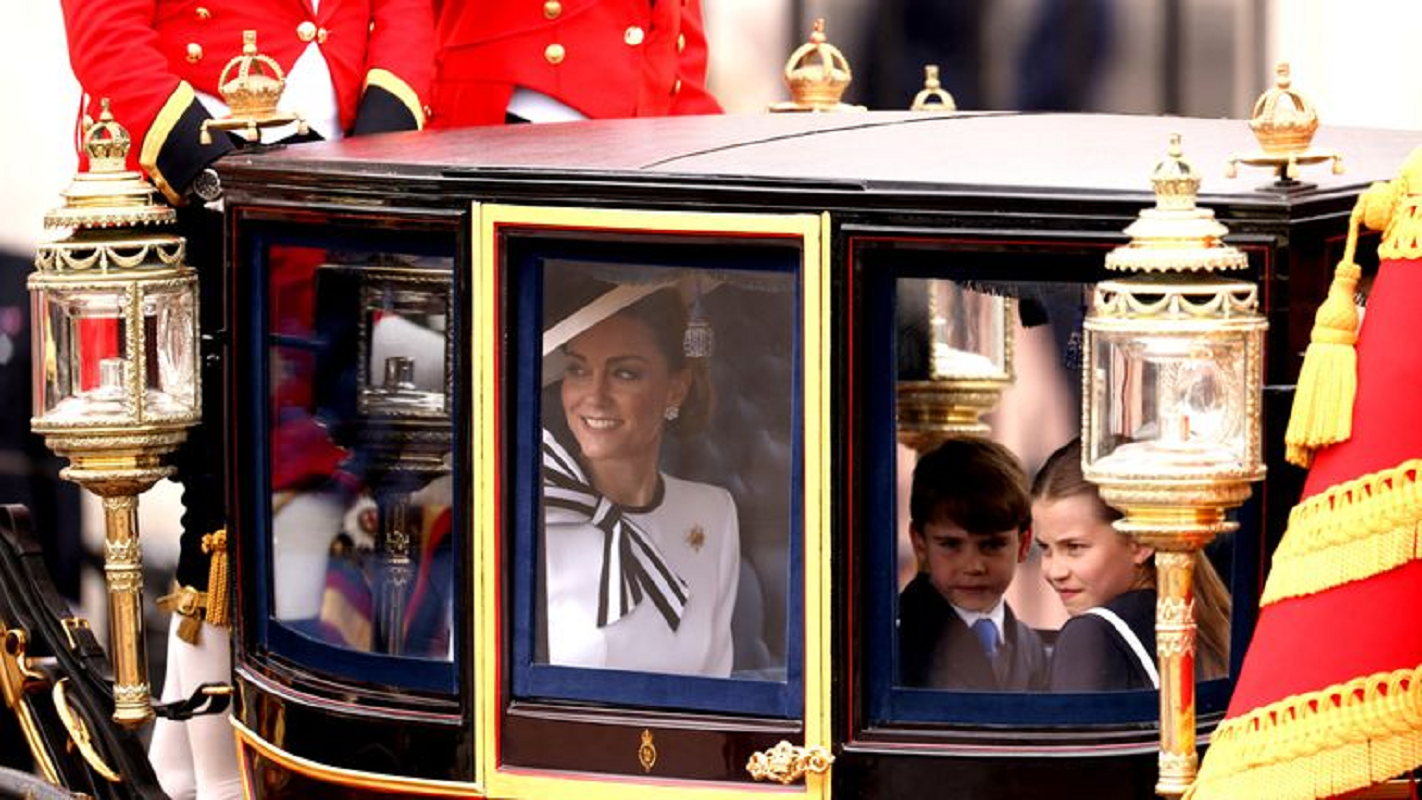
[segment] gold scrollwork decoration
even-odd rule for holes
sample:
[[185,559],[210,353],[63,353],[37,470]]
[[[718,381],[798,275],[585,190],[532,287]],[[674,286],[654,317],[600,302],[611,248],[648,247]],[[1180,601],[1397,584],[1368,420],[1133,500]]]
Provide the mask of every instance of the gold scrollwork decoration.
[[[1157,624],[1189,624],[1193,619],[1193,601],[1187,601],[1181,598],[1172,598],[1166,597],[1159,600],[1157,604]],[[1163,555],[1160,551],[1155,554],[1158,559]]]
[[753,754],[747,764],[747,771],[756,781],[773,780],[785,785],[795,782],[808,773],[824,774],[835,760],[827,748],[817,745],[805,746],[793,745],[784,739],[771,749]]
[[641,734],[641,742],[637,750],[638,760],[645,773],[650,773],[656,763],[658,755],[653,736],[650,730],[644,729]]
[[1130,317],[1134,316],[1184,318],[1201,317],[1234,316],[1252,311],[1258,306],[1258,289],[1256,284],[1239,282],[1206,282],[1173,286],[1161,284],[1157,290],[1143,298],[1136,287],[1127,288],[1118,281],[1102,281],[1095,291],[1094,306],[1099,315],[1110,317]]
[[53,701],[58,715],[75,746],[88,765],[98,774],[112,783],[122,783],[122,776],[106,763],[94,747],[88,728],[83,719],[73,712],[68,701],[65,687],[69,679],[65,678],[55,683],[53,690]]
[[1182,656],[1195,653],[1196,636],[1193,629],[1189,630],[1157,631],[1157,655],[1162,657]]

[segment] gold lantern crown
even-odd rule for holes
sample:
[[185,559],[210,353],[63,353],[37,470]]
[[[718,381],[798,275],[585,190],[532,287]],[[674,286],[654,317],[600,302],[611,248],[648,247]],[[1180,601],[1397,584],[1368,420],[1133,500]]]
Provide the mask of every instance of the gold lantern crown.
[[203,145],[211,144],[210,128],[241,131],[248,140],[257,140],[259,128],[297,123],[299,133],[305,134],[309,131],[301,114],[283,112],[277,108],[286,85],[285,73],[274,59],[258,51],[255,30],[243,31],[243,45],[242,54],[231,59],[225,66],[219,76],[219,91],[230,112],[229,117],[219,120],[205,120],[202,126],[200,140]]
[[841,98],[852,81],[852,73],[849,63],[840,50],[826,40],[824,19],[816,19],[809,41],[795,50],[787,60],[784,70],[784,79],[791,92],[792,101],[776,104],[771,107],[771,111],[825,111],[862,110],[862,107],[843,104]]
[[139,173],[125,168],[131,140],[127,130],[111,115],[109,98],[102,98],[100,120],[85,119],[83,145],[89,164],[88,170],[77,173],[62,195],[66,204],[45,214],[45,228],[88,229],[174,223],[177,215],[172,208],[154,200],[159,191]]
[[1302,153],[1308,149],[1319,124],[1318,114],[1310,101],[1291,87],[1290,65],[1282,61],[1277,65],[1275,86],[1262,93],[1254,105],[1249,124],[1264,152],[1272,154]]
[[1196,199],[1201,183],[1201,176],[1183,156],[1180,134],[1172,134],[1168,154],[1154,169],[1152,177],[1157,206],[1140,211],[1139,218],[1124,231],[1133,238],[1129,244],[1115,249],[1107,255],[1105,266],[1111,270],[1157,272],[1213,271],[1247,268],[1247,256],[1236,248],[1223,244],[1222,238],[1228,232],[1226,226],[1215,219],[1213,211],[1197,207]]

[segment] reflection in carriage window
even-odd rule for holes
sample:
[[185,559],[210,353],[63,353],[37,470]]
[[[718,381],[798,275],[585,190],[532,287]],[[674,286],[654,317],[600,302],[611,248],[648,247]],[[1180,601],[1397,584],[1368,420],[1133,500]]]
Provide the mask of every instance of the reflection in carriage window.
[[282,626],[317,644],[348,650],[444,661],[452,660],[453,566],[450,387],[451,362],[450,333],[451,259],[380,252],[275,247],[270,250],[268,357],[270,366],[271,616]]
[[784,557],[788,546],[793,375],[791,361],[794,319],[792,276],[664,268],[616,268],[550,260],[544,267],[542,457],[543,537],[536,662],[558,665],[715,677],[738,676],[785,679]]
[[[1081,345],[1086,284],[1024,283],[897,277],[891,287],[895,371],[897,531],[894,550],[898,573],[891,613],[894,659],[889,686],[967,692],[1093,692],[1153,689],[1155,596],[1152,552],[1110,527],[1118,514],[1099,500],[1092,485],[1081,478],[1079,445]],[[1221,540],[1199,556],[1196,614],[1200,626],[1199,679],[1206,681],[1228,675],[1231,541]],[[892,694],[878,705],[883,716],[928,720],[983,714],[971,705],[942,705]],[[998,718],[1038,719],[1031,707],[999,706]],[[1140,376],[1127,376],[1121,391],[1143,393]],[[1101,719],[1101,709],[1090,709],[1083,716]]]

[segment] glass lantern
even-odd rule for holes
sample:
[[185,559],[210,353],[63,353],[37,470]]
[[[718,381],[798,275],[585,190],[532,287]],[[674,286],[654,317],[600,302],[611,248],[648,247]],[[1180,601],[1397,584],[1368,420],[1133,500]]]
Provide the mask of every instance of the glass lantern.
[[403,619],[417,567],[412,556],[418,546],[420,510],[411,503],[411,495],[448,471],[452,442],[450,403],[452,380],[451,313],[451,275],[447,270],[422,268],[416,265],[381,265],[359,269],[360,327],[358,365],[356,445],[368,460],[367,478],[377,507],[374,646],[383,653],[400,654],[405,651]]
[[361,340],[358,411],[364,418],[423,419],[448,422],[448,387],[450,378],[449,315],[449,274],[443,271],[374,269],[361,273]]
[[44,276],[31,281],[33,317],[48,340],[36,381],[34,404],[41,428],[102,425],[189,424],[198,416],[195,273],[184,276],[118,275],[119,279],[90,280]]
[[1168,477],[1173,480],[1231,481],[1246,482],[1261,479],[1260,414],[1264,318],[1257,313],[1257,286],[1248,282],[1219,279],[1181,281],[1175,275],[1104,281],[1096,287],[1092,315],[1087,319],[1089,416],[1083,454],[1093,481],[1126,482],[1145,477]]
[[899,440],[923,453],[950,436],[986,436],[991,430],[979,417],[996,406],[1003,392],[1013,381],[1013,320],[1016,304],[1012,298],[980,291],[946,279],[898,279],[899,330],[897,404]]
[[174,471],[160,459],[185,441],[188,429],[200,421],[197,274],[184,264],[185,240],[152,228],[177,221],[172,208],[155,202],[156,189],[124,166],[130,143],[127,132],[114,121],[105,99],[99,122],[86,124],[84,143],[90,169],[77,175],[64,195],[67,204],[45,216],[46,227],[70,230],[69,236],[40,245],[29,281],[33,314],[34,414],[31,425],[51,449],[72,462],[60,475],[103,497],[106,523],[105,572],[109,595],[110,655],[114,668],[114,719],[122,725],[139,725],[152,718],[142,619],[142,562],[137,523],[137,496]]
[[1182,156],[1179,136],[1173,136],[1168,157],[1157,166],[1152,179],[1158,203],[1125,230],[1133,240],[1108,254],[1106,268],[1138,274],[1099,283],[1085,324],[1085,363],[1083,371],[1083,475],[1097,485],[1102,499],[1125,515],[1112,525],[1154,549],[1157,596],[1156,645],[1160,679],[1160,734],[1158,794],[1171,797],[1185,793],[1197,774],[1194,663],[1196,635],[1193,586],[1194,554],[1218,535],[1238,529],[1228,512],[1248,499],[1251,483],[1264,477],[1260,437],[1265,319],[1258,312],[1257,288],[1253,283],[1215,276],[1215,272],[1248,268],[1246,254],[1221,242],[1228,230],[1207,211],[1194,205],[1201,178]]

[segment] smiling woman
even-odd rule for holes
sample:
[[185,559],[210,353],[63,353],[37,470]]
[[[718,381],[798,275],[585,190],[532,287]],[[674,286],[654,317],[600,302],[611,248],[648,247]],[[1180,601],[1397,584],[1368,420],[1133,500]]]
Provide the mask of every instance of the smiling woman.
[[670,476],[660,468],[663,438],[700,433],[709,415],[711,396],[706,362],[710,354],[687,336],[687,309],[677,288],[621,287],[575,313],[561,334],[571,337],[558,348],[564,364],[559,387],[562,420],[550,420],[545,410],[544,459],[544,556],[547,660],[549,664],[719,677],[729,676],[733,663],[732,620],[740,572],[739,526],[735,502],[724,488]]

